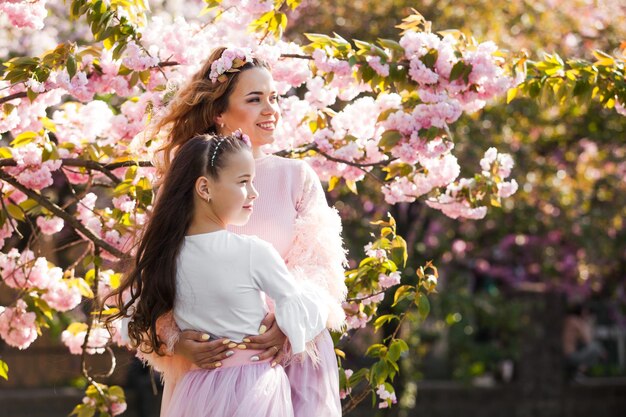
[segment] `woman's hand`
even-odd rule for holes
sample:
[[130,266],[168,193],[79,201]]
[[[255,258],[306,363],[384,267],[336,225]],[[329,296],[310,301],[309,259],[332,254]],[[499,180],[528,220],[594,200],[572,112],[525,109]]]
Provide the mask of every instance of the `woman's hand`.
[[264,350],[263,352],[255,356],[260,360],[264,360],[269,358],[273,358],[271,366],[274,366],[282,361],[286,353],[284,352],[283,347],[286,337],[277,325],[274,313],[268,313],[261,323],[261,326],[259,330],[260,335],[251,336],[247,336],[243,341],[248,349]]
[[213,369],[221,367],[221,361],[229,357],[235,352],[231,351],[233,343],[228,339],[222,338],[214,340],[209,340],[209,335],[204,333],[192,330],[185,330],[180,333],[179,341],[174,345],[174,353],[182,355],[198,367],[205,369]]

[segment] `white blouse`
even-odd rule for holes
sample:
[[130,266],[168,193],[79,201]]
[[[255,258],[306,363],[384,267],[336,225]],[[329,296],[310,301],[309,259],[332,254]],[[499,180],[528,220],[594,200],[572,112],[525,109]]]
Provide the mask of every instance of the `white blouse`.
[[176,294],[174,318],[180,329],[191,329],[206,332],[215,338],[224,337],[238,342],[248,335],[256,335],[268,308],[262,292],[266,293],[275,303],[276,322],[290,342],[293,353],[304,352],[306,342],[313,340],[326,326],[329,311],[315,286],[297,282],[289,272],[277,251],[268,243],[256,237],[240,235],[224,230],[210,233],[186,236],[178,258]]

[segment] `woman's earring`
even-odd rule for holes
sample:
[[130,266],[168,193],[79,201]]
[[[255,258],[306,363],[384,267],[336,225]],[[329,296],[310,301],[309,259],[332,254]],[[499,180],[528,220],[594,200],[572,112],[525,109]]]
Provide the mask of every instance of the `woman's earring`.
[[224,128],[224,123],[220,123],[220,128]]

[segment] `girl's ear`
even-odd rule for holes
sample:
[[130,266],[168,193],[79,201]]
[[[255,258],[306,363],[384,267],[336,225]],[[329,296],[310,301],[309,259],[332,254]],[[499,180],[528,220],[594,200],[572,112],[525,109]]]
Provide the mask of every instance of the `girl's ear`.
[[216,117],[215,121],[216,125],[222,128],[224,127],[224,124],[223,117],[220,113],[220,115]]
[[209,202],[212,196],[212,183],[206,176],[201,176],[196,179],[195,185],[195,191],[198,196],[203,200]]

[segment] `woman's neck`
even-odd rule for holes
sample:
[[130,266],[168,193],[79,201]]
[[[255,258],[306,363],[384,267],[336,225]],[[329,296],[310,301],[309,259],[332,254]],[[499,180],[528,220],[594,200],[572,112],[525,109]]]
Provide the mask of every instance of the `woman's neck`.
[[253,145],[252,150],[253,158],[255,159],[259,159],[265,156],[267,156],[267,153],[262,150],[261,147],[254,147]]

